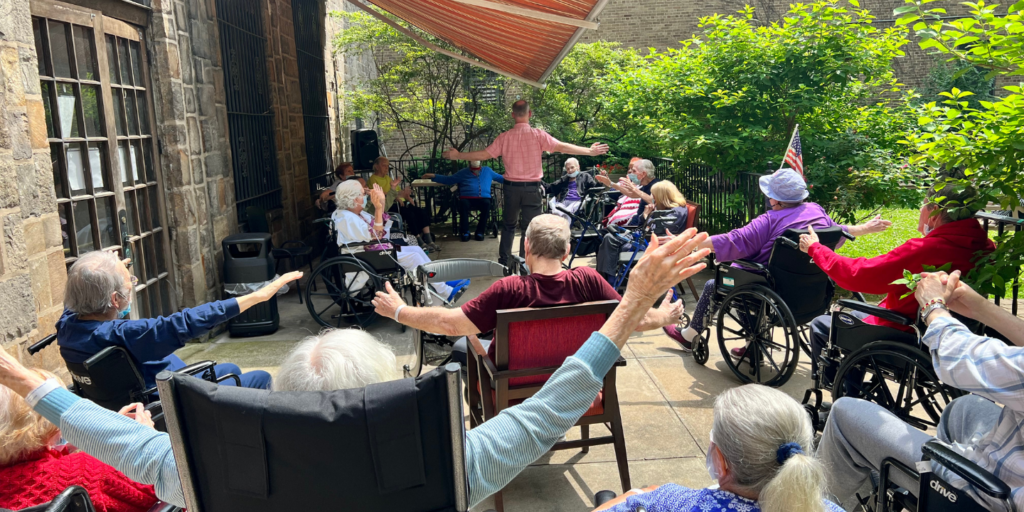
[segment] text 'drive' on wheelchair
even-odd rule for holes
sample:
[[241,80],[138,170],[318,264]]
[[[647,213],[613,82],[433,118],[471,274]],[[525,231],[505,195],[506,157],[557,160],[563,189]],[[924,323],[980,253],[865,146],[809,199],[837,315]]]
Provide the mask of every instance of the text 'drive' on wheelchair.
[[[789,229],[776,239],[767,265],[744,260],[717,263],[715,271],[715,284],[712,299],[700,338],[696,338],[692,348],[695,360],[702,365],[708,361],[711,325],[716,325],[718,343],[726,365],[744,383],[756,383],[777,387],[788,381],[796,369],[801,348],[810,355],[809,322],[827,312],[833,298],[834,284],[798,247],[799,236],[807,231]],[[843,237],[853,240],[852,236],[837,226],[815,231],[823,245],[834,249]]]
[[[941,382],[935,373],[930,353],[921,340],[921,329],[916,320],[887,309],[860,301],[838,300],[836,310],[832,312],[832,322],[827,345],[823,349],[818,362],[819,372],[814,378],[814,389],[808,390],[804,398],[804,404],[811,414],[816,429],[821,431],[824,425],[818,410],[822,401],[822,390],[830,389],[833,400],[848,396],[873,402],[887,409],[903,421],[921,430],[937,427],[944,406],[965,393]],[[850,312],[850,310],[912,328],[912,332],[867,323]]]
[[[410,305],[419,306],[427,301],[426,291],[398,262],[398,246],[404,243],[401,221],[397,215],[389,214],[394,223],[391,232],[391,238],[384,238],[364,244],[350,244],[339,248],[332,219],[319,219],[314,222],[328,225],[328,240],[320,263],[314,270],[308,281],[304,292],[308,310],[316,322],[323,326],[340,328],[346,325],[364,327],[368,326],[378,318],[371,303],[377,291],[385,291],[384,283],[388,280]],[[391,244],[390,250],[376,247],[382,243]]]

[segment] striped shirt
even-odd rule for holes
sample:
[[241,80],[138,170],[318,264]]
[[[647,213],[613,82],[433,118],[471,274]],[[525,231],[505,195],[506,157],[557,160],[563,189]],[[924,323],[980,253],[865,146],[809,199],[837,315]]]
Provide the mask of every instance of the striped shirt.
[[529,123],[516,123],[512,129],[500,134],[486,150],[494,158],[502,157],[505,168],[504,179],[510,181],[541,181],[543,176],[542,163],[543,151],[554,152],[559,145],[559,141],[542,129],[530,127]]
[[[983,397],[1002,405],[1003,410],[994,429],[978,438],[967,442],[963,455],[1011,486],[1013,498],[1018,510],[1024,510],[1024,432],[1024,347],[1010,347],[1000,340],[973,334],[960,322],[950,317],[941,317],[932,321],[922,341],[929,347],[938,377],[946,384]],[[1000,510],[1004,508],[989,502],[989,509]]]
[[[554,444],[590,407],[603,385],[603,379],[621,353],[611,340],[596,331],[574,356],[569,357],[535,396],[516,406],[502,411],[499,415],[466,433],[466,461],[471,507],[500,490],[526,467],[548,451]],[[34,409],[55,425],[59,425],[64,439],[81,450],[113,467],[136,482],[154,485],[158,498],[175,506],[185,507],[182,487],[179,479],[169,436],[78,397],[61,387],[43,396]]]

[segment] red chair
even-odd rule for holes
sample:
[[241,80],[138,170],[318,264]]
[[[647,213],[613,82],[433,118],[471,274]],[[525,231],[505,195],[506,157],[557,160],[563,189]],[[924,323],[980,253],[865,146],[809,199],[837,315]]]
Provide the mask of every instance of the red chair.
[[[468,337],[472,351],[467,367],[471,428],[494,417],[503,410],[522,402],[537,393],[555,370],[581,347],[594,332],[599,330],[617,306],[618,301],[600,301],[567,306],[498,310],[493,343],[495,359],[491,360],[477,336]],[[631,488],[626,451],[616,387],[616,367],[626,365],[621,356],[605,377],[603,388],[590,408],[575,424],[581,428],[581,440],[557,442],[551,450],[582,448],[582,452],[588,452],[590,446],[613,444],[623,492]],[[609,436],[590,438],[589,426],[594,424],[603,424],[611,431]],[[494,495],[497,512],[503,512],[502,496],[499,491]]]
[[[701,210],[701,205],[688,201],[687,201],[686,206],[688,211],[687,224],[686,229],[697,227],[699,223],[699,217]],[[690,289],[695,301],[699,299],[699,295],[692,279],[692,277],[686,279],[686,282]]]

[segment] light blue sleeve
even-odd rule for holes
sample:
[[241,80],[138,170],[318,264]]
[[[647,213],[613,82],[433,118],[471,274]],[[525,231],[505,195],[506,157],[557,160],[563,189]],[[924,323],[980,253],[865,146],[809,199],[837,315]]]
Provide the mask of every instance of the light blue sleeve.
[[460,170],[460,171],[454,174],[449,176],[443,175],[435,175],[432,179],[433,182],[448,185],[455,185],[459,183],[461,179],[461,175],[464,170]]
[[498,416],[467,432],[466,439],[466,458],[471,507],[504,487],[527,466],[549,451],[556,441],[569,430],[590,407],[603,385],[604,377],[620,355],[620,350],[611,340],[596,331],[574,356],[567,358],[563,364],[549,379],[538,393],[521,404],[502,411]]
[[142,425],[124,416],[100,407],[91,401],[82,399],[62,388],[49,393],[39,401],[34,409],[48,420],[59,426],[64,439],[84,452],[115,468],[130,479],[143,484],[154,485],[156,496],[161,500],[179,507],[185,507],[184,497],[168,435]]
[[503,183],[505,177],[501,174],[499,174],[489,167],[486,168],[490,170],[490,171],[492,178],[494,181],[498,181],[499,183]]

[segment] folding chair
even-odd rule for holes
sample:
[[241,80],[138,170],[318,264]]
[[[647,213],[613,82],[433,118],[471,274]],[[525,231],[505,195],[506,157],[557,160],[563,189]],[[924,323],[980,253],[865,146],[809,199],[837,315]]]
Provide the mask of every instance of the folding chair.
[[[493,343],[495,359],[491,360],[477,336],[470,336],[471,355],[468,360],[470,423],[474,427],[534,395],[565,360],[579,349],[595,331],[599,330],[617,306],[619,301],[600,301],[567,306],[498,310]],[[575,424],[581,428],[581,440],[557,442],[551,450],[577,449],[588,452],[590,446],[613,444],[623,492],[631,488],[627,457],[616,387],[616,367],[625,366],[625,360],[621,356],[604,378],[604,386],[591,408]],[[612,435],[590,438],[589,425],[605,424]],[[502,494],[498,491],[495,495],[495,504],[498,512],[503,512]]]
[[466,512],[469,503],[464,451],[464,429],[459,365],[451,364],[414,379],[403,379],[355,389],[318,392],[283,392],[219,386],[163,371],[156,377],[188,512],[235,510],[258,512],[293,510],[338,510],[408,512]]

